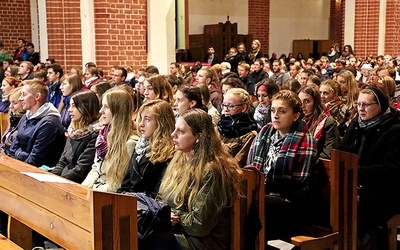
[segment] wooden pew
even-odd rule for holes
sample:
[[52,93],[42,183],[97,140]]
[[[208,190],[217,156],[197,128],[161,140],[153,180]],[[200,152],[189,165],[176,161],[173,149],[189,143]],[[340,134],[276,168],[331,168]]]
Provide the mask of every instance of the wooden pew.
[[398,240],[397,242],[397,229],[400,225],[400,214],[396,214],[387,222],[388,234],[388,249],[391,250],[395,250],[399,249],[397,247]]
[[37,168],[4,155],[0,155],[0,194],[1,200],[0,209],[12,217],[9,222],[9,239],[24,249],[31,249],[31,229],[36,231],[57,244],[66,249],[137,249],[137,217],[136,198],[129,196],[110,193],[97,192],[75,183],[43,182],[20,172],[47,174],[57,178],[56,176],[45,172]]
[[337,246],[341,250],[356,250],[357,228],[357,179],[358,159],[357,155],[352,154],[336,150],[332,150],[331,154],[330,169],[330,224],[332,228],[332,233],[321,237],[314,237],[300,236],[292,237],[292,243],[299,247],[303,250],[308,249],[333,249],[333,246]]
[[1,234],[0,235],[0,249],[15,250],[21,250],[24,248],[22,248],[13,242],[5,236]]
[[231,250],[237,250],[246,249],[245,246],[246,237],[245,230],[245,223],[249,213],[251,203],[254,201],[258,206],[258,215],[262,223],[262,227],[255,241],[256,249],[265,250],[264,225],[265,217],[264,206],[265,206],[264,202],[265,198],[264,193],[264,175],[257,170],[256,168],[252,167],[244,167],[243,170],[242,188],[243,196],[237,199],[233,206],[232,212],[231,239]]
[[9,122],[9,115],[5,113],[1,113],[0,111],[0,121],[1,119],[0,127],[1,137],[3,137],[6,130],[8,126]]

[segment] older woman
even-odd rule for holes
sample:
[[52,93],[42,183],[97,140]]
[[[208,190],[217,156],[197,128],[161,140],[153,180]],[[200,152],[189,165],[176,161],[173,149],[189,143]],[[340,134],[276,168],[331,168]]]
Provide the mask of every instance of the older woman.
[[339,149],[353,153],[358,154],[358,183],[359,187],[358,220],[358,232],[359,242],[365,243],[369,238],[370,248],[364,245],[357,249],[383,249],[381,245],[377,245],[377,233],[379,226],[386,225],[387,220],[391,218],[394,214],[400,213],[400,148],[398,144],[400,140],[400,125],[399,112],[389,106],[389,98],[386,89],[381,85],[377,84],[374,86],[370,86],[362,90],[359,95],[357,103],[358,116],[350,125],[340,144]]

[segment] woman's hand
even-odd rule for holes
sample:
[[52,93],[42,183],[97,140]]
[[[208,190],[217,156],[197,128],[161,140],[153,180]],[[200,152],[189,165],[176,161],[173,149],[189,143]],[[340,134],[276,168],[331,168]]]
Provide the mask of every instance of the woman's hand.
[[174,226],[179,223],[180,223],[180,216],[176,215],[173,213],[171,213],[171,222],[172,226]]

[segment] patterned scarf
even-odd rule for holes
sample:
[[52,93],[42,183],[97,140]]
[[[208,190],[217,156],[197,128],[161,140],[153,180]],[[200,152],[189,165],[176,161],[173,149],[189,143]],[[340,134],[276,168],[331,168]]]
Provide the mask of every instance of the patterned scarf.
[[[274,172],[267,177],[274,178],[292,179],[297,181],[301,181],[308,177],[310,172],[310,167],[316,162],[318,153],[316,141],[314,139],[308,131],[305,123],[303,120],[299,120],[292,125],[291,131],[287,134],[285,136],[283,144],[279,151],[274,167],[270,170]],[[247,165],[251,165],[262,171],[267,160],[267,156],[271,143],[271,139],[274,134],[279,132],[273,127],[272,123],[264,126],[255,139],[250,149],[247,161]]]
[[222,115],[219,121],[218,122],[218,130],[220,134],[227,138],[236,138],[246,134],[254,130],[254,132],[257,128],[256,122],[253,120],[247,112],[244,112],[246,113],[242,113],[233,115]]
[[87,126],[81,129],[77,129],[75,130],[71,127],[73,126],[69,126],[68,131],[68,136],[72,139],[77,140],[83,138],[92,133],[95,131],[99,131],[100,127],[99,123],[97,121],[94,123],[90,124]]
[[108,149],[107,140],[107,136],[110,130],[110,126],[108,125],[104,125],[99,132],[95,145],[97,155],[102,158],[104,158],[107,153]]
[[267,115],[268,115],[270,108],[270,106],[266,107],[260,104],[256,107],[254,114],[254,119],[257,123],[258,130],[260,130],[264,125],[265,120]]
[[138,141],[135,146],[136,161],[139,162],[146,153],[150,151],[149,139],[143,138],[145,137],[140,137]]

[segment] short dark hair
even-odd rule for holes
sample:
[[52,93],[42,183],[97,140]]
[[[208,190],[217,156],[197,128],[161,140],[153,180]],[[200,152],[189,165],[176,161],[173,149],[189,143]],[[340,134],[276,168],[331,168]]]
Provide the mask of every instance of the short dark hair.
[[34,48],[34,44],[31,42],[30,42],[26,44],[26,47],[30,47]]
[[127,74],[127,70],[123,67],[119,66],[115,66],[114,69],[115,70],[121,70],[122,74],[121,76],[123,76],[126,80]]
[[56,60],[52,58],[47,58],[46,61],[50,61],[51,64],[55,64],[56,62]]
[[59,73],[59,79],[60,77],[60,80],[63,75],[63,71],[62,67],[58,64],[56,63],[51,64],[48,68],[48,69],[52,68],[55,73]]

